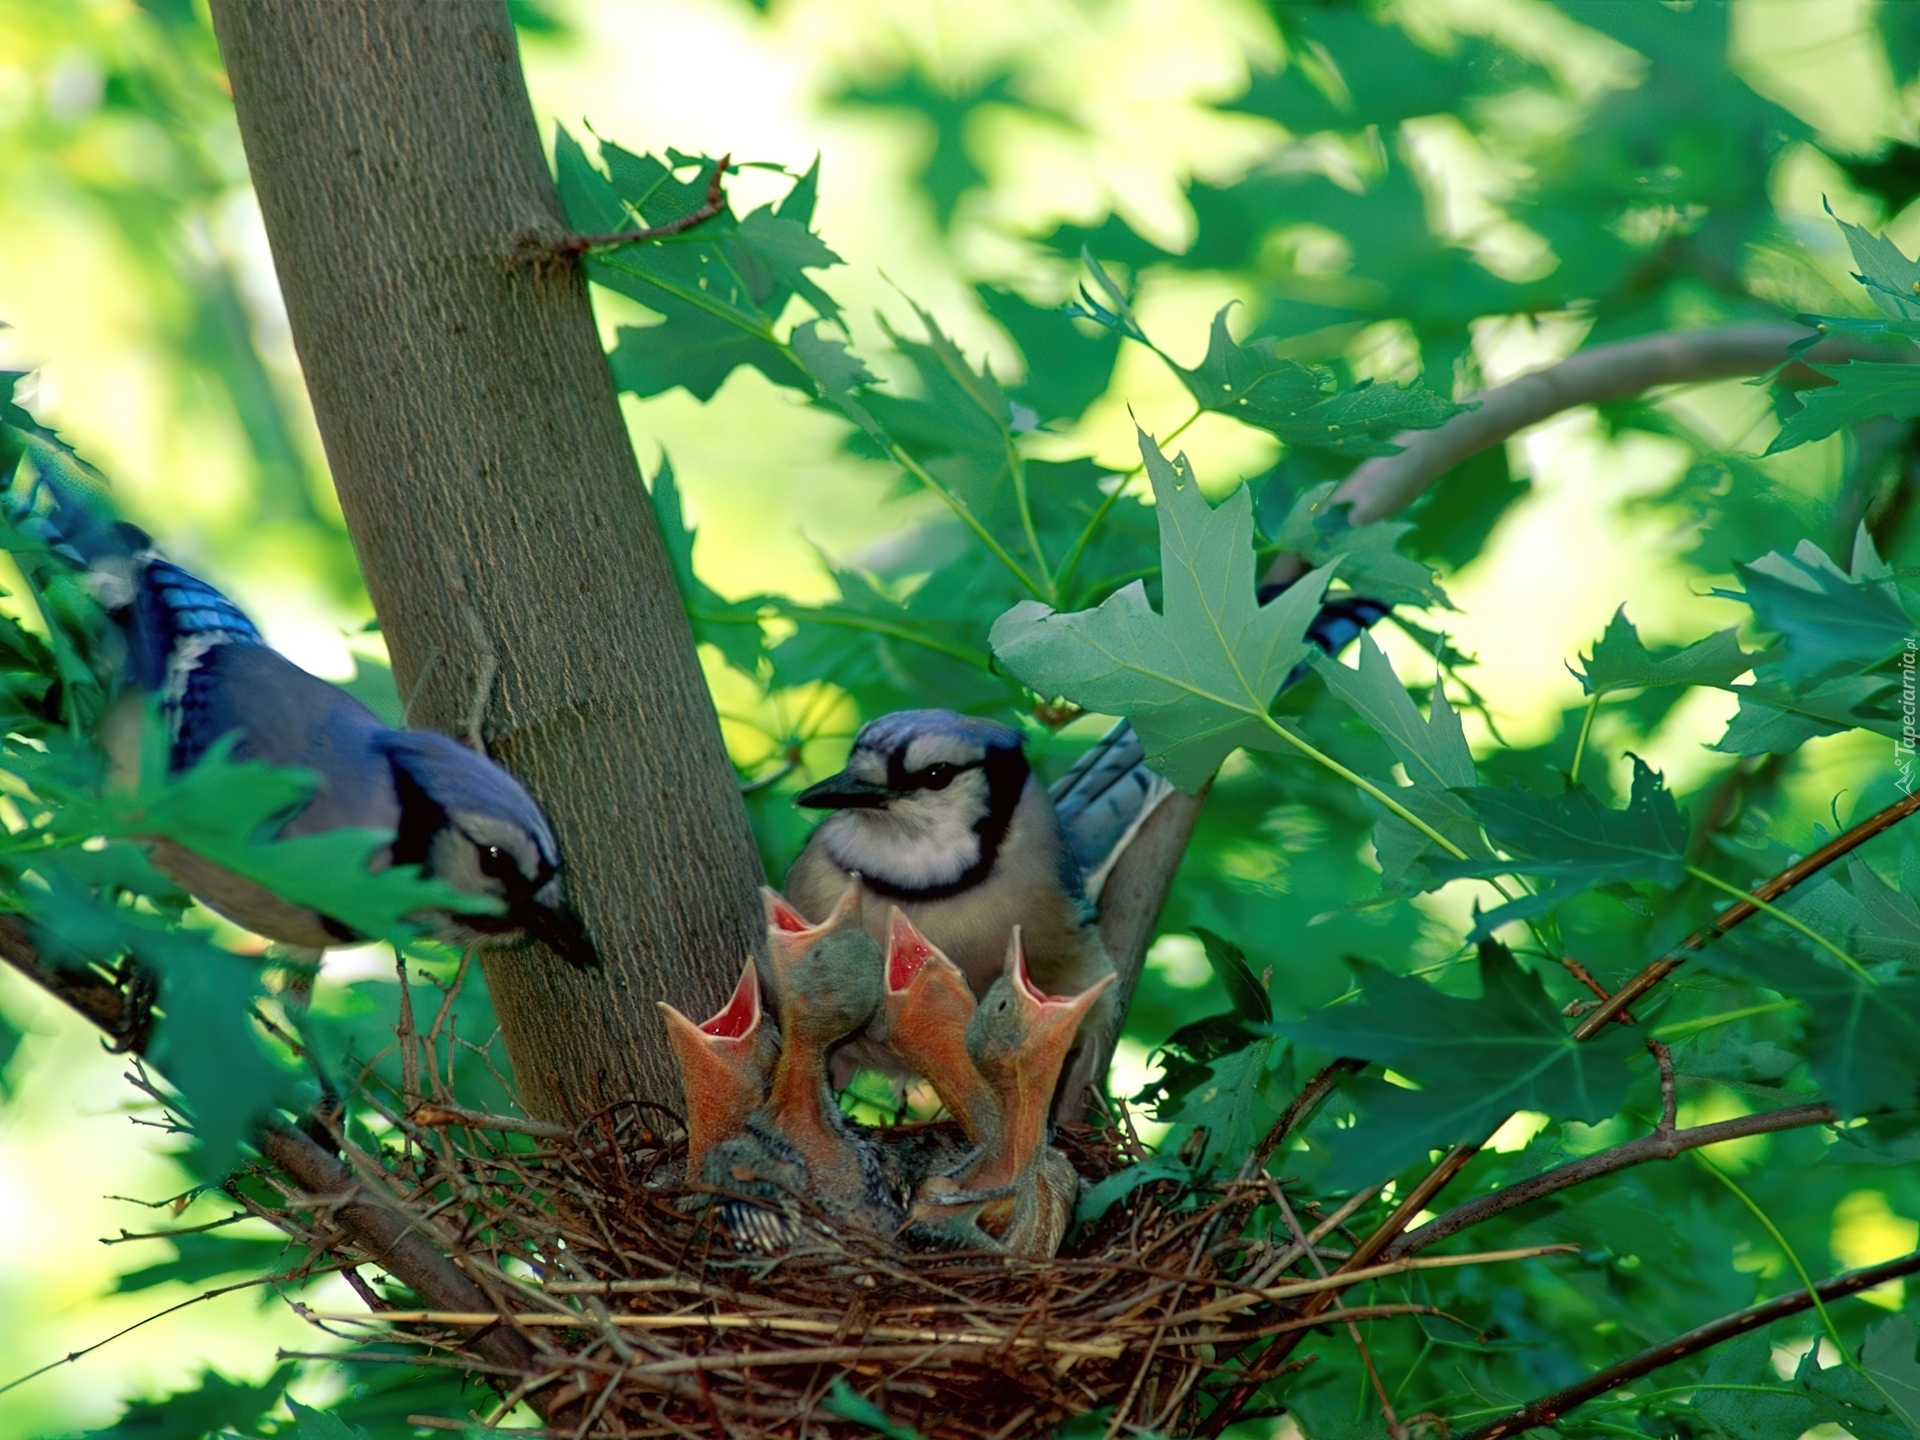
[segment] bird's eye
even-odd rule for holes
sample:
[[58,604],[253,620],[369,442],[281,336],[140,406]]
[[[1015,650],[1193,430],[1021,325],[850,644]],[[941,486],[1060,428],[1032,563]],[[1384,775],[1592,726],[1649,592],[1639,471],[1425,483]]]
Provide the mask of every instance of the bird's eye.
[[921,773],[923,788],[942,789],[949,784],[957,772],[957,767],[947,762],[937,762],[924,769]]
[[515,865],[502,848],[496,845],[479,846],[479,866],[483,873],[493,878],[504,878],[516,870]]

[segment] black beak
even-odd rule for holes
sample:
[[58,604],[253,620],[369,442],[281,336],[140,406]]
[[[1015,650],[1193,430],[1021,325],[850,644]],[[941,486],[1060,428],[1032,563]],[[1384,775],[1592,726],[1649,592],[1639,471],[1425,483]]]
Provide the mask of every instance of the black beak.
[[811,808],[880,808],[896,797],[896,792],[886,786],[861,780],[844,771],[805,789],[793,798],[795,804]]
[[523,906],[511,906],[507,918],[527,935],[545,945],[572,967],[584,971],[600,968],[602,962],[577,915],[567,905],[551,906],[530,900]]

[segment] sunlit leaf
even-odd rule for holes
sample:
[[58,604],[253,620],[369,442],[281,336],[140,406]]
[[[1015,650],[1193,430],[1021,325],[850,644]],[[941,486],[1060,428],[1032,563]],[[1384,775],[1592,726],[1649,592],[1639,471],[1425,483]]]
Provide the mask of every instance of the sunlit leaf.
[[1331,572],[1316,570],[1264,608],[1255,601],[1250,498],[1243,487],[1215,510],[1202,496],[1189,468],[1168,463],[1150,437],[1140,434],[1141,451],[1158,505],[1162,551],[1163,611],[1154,613],[1138,581],[1094,609],[1064,616],[1034,601],[1016,606],[994,623],[992,645],[999,662],[1041,694],[1062,695],[1087,709],[1129,717],[1142,739],[1149,761],[1188,794],[1199,790],[1230,752],[1244,745],[1272,749],[1285,745],[1272,732],[1266,709],[1286,678],[1312,649],[1304,637]]

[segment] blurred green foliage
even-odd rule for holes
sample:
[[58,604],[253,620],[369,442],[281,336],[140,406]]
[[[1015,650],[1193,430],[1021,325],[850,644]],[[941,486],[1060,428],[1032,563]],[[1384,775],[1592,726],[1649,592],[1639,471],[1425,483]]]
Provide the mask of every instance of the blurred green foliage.
[[[1044,26],[966,70],[898,31],[887,68],[849,63],[819,88],[836,114],[911,120],[924,160],[909,172],[967,311],[894,300],[874,326],[836,295],[856,240],[819,224],[838,174],[834,153],[735,176],[758,199],[665,243],[597,251],[588,272],[609,297],[610,361],[639,431],[691,396],[723,427],[770,389],[835,425],[846,463],[794,480],[820,514],[869,505],[876,470],[890,477],[876,544],[823,557],[824,591],[728,590],[710,518],[736,476],[658,465],[651,492],[734,745],[769,876],[778,879],[805,836],[789,796],[838,756],[856,720],[911,705],[949,705],[1021,723],[1039,765],[1056,774],[1105,723],[1059,702],[1128,715],[1203,780],[1224,748],[1194,744],[1226,712],[1248,740],[1217,775],[1128,1022],[1133,1043],[1163,1049],[1137,1100],[1164,1128],[1156,1167],[1089,1196],[1237,1162],[1314,1068],[1334,1053],[1371,1059],[1272,1168],[1321,1202],[1388,1179],[1403,1192],[1437,1151],[1524,1111],[1446,1192],[1479,1194],[1643,1132],[1662,1106],[1655,1064],[1624,1031],[1574,1047],[1563,1011],[1591,998],[1558,957],[1615,986],[1746,889],[1912,785],[1902,655],[1920,625],[1920,441],[1905,349],[1915,338],[1914,7],[1869,8],[1844,39],[1898,91],[1868,141],[1781,81],[1835,45],[1805,8],[1564,0],[1523,6],[1269,2],[1221,117],[1261,137],[1257,157],[1177,179],[1192,231],[1185,247],[1126,203],[1023,227],[989,203],[1010,172],[993,138],[1017,123],[1098,139],[1058,79]],[[1369,1323],[1368,1350],[1398,1413],[1466,1425],[1813,1275],[1914,1248],[1920,1148],[1920,847],[1896,830],[1791,899],[1690,963],[1634,1013],[1673,1049],[1683,1125],[1824,1097],[1851,1123],[1738,1142],[1710,1152],[1755,1208],[1688,1158],[1636,1168],[1503,1214],[1465,1237],[1474,1248],[1573,1241],[1577,1257],[1376,1282],[1367,1295],[1457,1316]],[[11,191],[88,207],[118,231],[117,263],[138,274],[170,372],[244,437],[245,499],[230,528],[298,532],[336,588],[353,584],[342,534],[317,490],[307,424],[213,235],[243,173],[209,30],[191,6],[154,3],[129,20],[83,11],[30,24],[44,86],[0,149]],[[1497,682],[1501,623],[1479,629],[1482,666],[1447,640],[1499,567],[1531,575],[1536,610],[1573,604],[1554,587],[1603,535],[1524,528],[1545,501],[1540,449],[1514,444],[1459,465],[1393,525],[1329,527],[1315,507],[1353,464],[1513,371],[1512,336],[1572,344],[1798,315],[1886,344],[1886,358],[1603,407],[1591,487],[1659,453],[1605,503],[1609,515],[1654,517],[1674,539],[1656,562],[1704,602],[1677,624],[1598,620],[1564,675]],[[1866,1440],[1910,1429],[1914,1333],[1898,1292],[1832,1308],[1845,1365],[1818,1351],[1814,1319],[1789,1320],[1560,1420],[1561,1431],[1788,1440],[1827,1420]],[[105,861],[70,855],[89,959],[129,948],[197,987],[203,1054],[261,1068],[195,1113],[208,1174],[295,1069],[244,1019],[261,977],[176,919],[183,898]],[[117,1433],[320,1432],[324,1414],[272,1408],[287,1385],[372,1436],[407,1432],[406,1414],[468,1408],[450,1379],[358,1364],[274,1372],[255,1388],[212,1373],[165,1404],[136,1399]],[[582,233],[664,222],[702,204],[711,158],[574,141],[555,147],[562,197]],[[1253,576],[1282,547],[1333,565],[1333,583],[1401,606],[1351,665],[1288,686],[1306,613],[1251,605]],[[62,728],[85,666],[85,603],[26,566],[42,620],[1,633],[10,728],[43,745]],[[1091,684],[1060,631],[1191,655],[1203,630],[1224,669],[1255,649],[1272,662],[1228,705]],[[1364,1364],[1341,1335],[1267,1395],[1313,1440],[1388,1433]],[[323,994],[306,1033],[323,1064],[357,1068],[391,1040],[398,987],[368,980]],[[242,1226],[186,1240],[123,1284],[200,1283],[292,1264]],[[1133,466],[1109,440],[1130,387],[1165,382],[1182,403]],[[1176,454],[1185,433],[1198,451],[1240,435],[1246,492]],[[1179,564],[1214,588],[1166,578],[1161,522],[1179,512],[1196,522]],[[469,1104],[509,1103],[480,1055],[457,1081]],[[515,9],[530,46],[566,20],[556,6]],[[460,1024],[480,1038],[492,1024],[470,986]],[[1623,582],[1597,614],[1651,604]],[[197,1087],[159,1062],[191,1109]]]

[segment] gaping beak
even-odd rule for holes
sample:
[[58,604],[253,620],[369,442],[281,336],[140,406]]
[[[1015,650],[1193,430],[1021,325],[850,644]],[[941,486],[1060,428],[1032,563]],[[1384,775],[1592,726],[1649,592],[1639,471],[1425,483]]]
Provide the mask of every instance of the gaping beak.
[[905,991],[936,953],[933,947],[897,906],[891,910],[887,942],[885,976],[886,991],[890,995],[898,995]]
[[896,792],[883,785],[861,780],[847,771],[843,771],[804,790],[794,797],[794,804],[811,808],[835,809],[848,808],[880,808],[896,797]]
[[1032,1025],[1049,1030],[1065,1029],[1070,1036],[1101,995],[1118,978],[1110,972],[1085,990],[1074,996],[1049,996],[1033,983],[1028,969],[1020,926],[1012,930],[1004,968],[1012,980],[1015,992]]
[[583,971],[600,968],[601,961],[578,916],[560,895],[557,879],[529,901],[510,905],[507,918],[527,935],[545,945],[568,964]]

